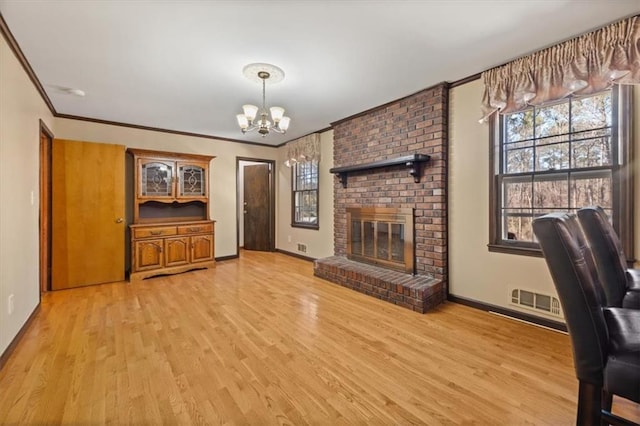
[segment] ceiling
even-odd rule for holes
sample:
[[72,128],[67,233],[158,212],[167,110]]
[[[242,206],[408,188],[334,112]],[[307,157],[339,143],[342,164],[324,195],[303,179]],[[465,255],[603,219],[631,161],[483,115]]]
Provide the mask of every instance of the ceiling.
[[[640,0],[526,0],[320,1],[212,1],[0,0],[0,12],[58,113],[143,126],[276,145],[327,127],[333,122],[411,94],[444,81],[456,81],[624,17],[640,13]],[[243,66],[256,62],[272,63],[285,71],[284,81],[266,87],[267,106],[283,106],[292,121],[286,136],[272,133],[263,139],[255,133],[241,134],[235,119],[244,103],[260,104],[261,86],[242,75]],[[87,94],[83,97],[74,96],[63,89],[80,89]]]

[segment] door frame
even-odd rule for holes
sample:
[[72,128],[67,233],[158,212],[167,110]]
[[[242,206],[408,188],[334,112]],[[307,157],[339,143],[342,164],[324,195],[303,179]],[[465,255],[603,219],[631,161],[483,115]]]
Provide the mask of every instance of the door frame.
[[240,251],[240,219],[241,221],[240,211],[238,208],[238,201],[242,190],[244,189],[240,187],[240,161],[246,161],[267,164],[269,164],[271,172],[269,175],[269,213],[270,217],[269,224],[269,251],[275,251],[275,207],[276,203],[275,196],[275,187],[276,161],[274,160],[246,157],[236,157],[236,212],[236,241],[237,243],[236,252],[239,257]]
[[39,123],[39,181],[40,185],[39,192],[39,281],[40,295],[51,290],[51,246],[52,240],[51,236],[52,232],[51,226],[52,214],[52,148],[54,136],[52,132],[40,118]]

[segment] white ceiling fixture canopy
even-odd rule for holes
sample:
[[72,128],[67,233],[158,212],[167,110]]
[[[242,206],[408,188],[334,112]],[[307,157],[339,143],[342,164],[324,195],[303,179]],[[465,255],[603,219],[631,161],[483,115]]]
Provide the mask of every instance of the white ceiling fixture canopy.
[[[249,79],[262,84],[262,105],[260,108],[254,105],[248,104],[243,105],[243,114],[236,115],[238,124],[243,134],[249,132],[256,130],[263,137],[269,134],[271,130],[282,134],[286,133],[290,123],[290,117],[284,116],[285,108],[274,106],[269,109],[273,121],[273,125],[268,119],[269,113],[266,106],[266,85],[268,81],[271,84],[278,83],[284,79],[284,71],[280,68],[274,65],[263,63],[253,63],[243,67],[243,74]],[[256,122],[256,118],[259,113],[259,118]]]

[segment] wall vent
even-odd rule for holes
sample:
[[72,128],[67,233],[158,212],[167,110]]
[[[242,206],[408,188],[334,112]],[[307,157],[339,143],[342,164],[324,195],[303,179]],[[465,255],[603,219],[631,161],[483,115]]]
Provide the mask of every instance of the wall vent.
[[564,318],[559,301],[555,296],[533,292],[528,290],[520,289],[511,289],[511,304],[524,308],[547,314],[555,317]]
[[306,244],[298,243],[297,244],[297,250],[301,252],[305,253],[307,252],[307,248]]

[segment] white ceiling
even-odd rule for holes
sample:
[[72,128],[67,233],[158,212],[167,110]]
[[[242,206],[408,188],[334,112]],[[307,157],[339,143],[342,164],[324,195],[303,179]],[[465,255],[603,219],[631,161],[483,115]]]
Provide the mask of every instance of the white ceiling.
[[[327,127],[330,123],[411,94],[444,81],[455,81],[624,17],[640,13],[640,0],[548,0],[298,1],[214,1],[0,0],[0,12],[58,113],[275,145]],[[271,134],[264,139],[254,133],[242,135],[234,119],[244,103],[260,104],[261,86],[243,77],[242,68],[252,62],[269,62],[285,70],[285,80],[267,88],[267,104],[283,106],[293,121],[286,135]],[[59,88],[76,88],[87,92],[85,97],[72,96]]]

